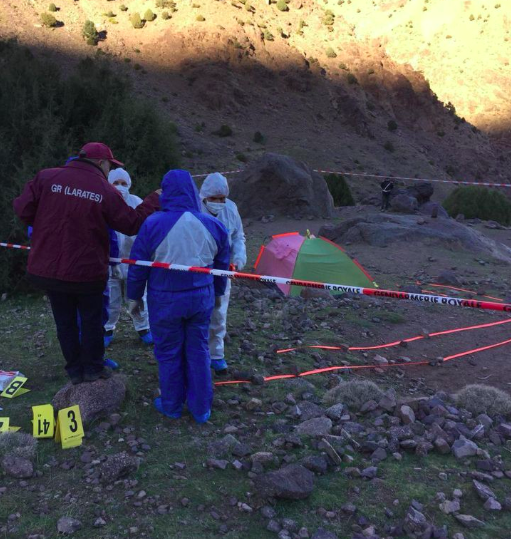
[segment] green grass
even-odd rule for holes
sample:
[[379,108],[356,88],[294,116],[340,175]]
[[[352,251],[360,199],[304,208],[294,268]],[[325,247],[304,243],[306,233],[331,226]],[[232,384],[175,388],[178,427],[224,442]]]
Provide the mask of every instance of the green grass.
[[[88,483],[80,459],[84,447],[63,451],[52,440],[41,440],[38,445],[36,467],[43,475],[28,481],[34,490],[19,487],[19,482],[0,475],[0,485],[9,488],[0,503],[0,525],[4,525],[11,514],[20,512],[16,533],[20,538],[36,533],[56,537],[56,522],[63,515],[80,519],[85,527],[74,535],[79,539],[110,539],[128,536],[127,530],[134,526],[148,537],[156,539],[177,538],[215,538],[220,536],[224,517],[228,530],[223,536],[228,538],[269,539],[276,536],[266,530],[266,522],[257,511],[248,515],[230,503],[231,498],[257,508],[256,500],[246,494],[254,490],[246,472],[211,470],[204,467],[208,444],[224,436],[223,430],[227,424],[235,424],[247,435],[254,451],[274,451],[273,441],[283,435],[271,430],[285,415],[257,415],[240,408],[216,408],[209,425],[199,426],[188,418],[173,422],[156,414],[151,405],[153,393],[158,384],[156,364],[150,350],[139,343],[125,316],[109,355],[120,362],[129,381],[128,396],[122,410],[121,432],[98,433],[93,425],[86,429],[85,447],[96,449],[99,455],[129,451],[123,429],[130,427],[151,446],[138,471],[128,478],[139,482],[136,486],[125,487],[121,481],[110,490],[95,491],[96,485]],[[337,511],[344,502],[351,501],[380,531],[389,520],[384,513],[386,506],[395,513],[395,521],[403,517],[413,498],[425,504],[425,514],[437,525],[448,524],[450,537],[457,531],[472,539],[504,539],[511,524],[510,513],[488,515],[474,493],[469,478],[459,474],[467,469],[453,458],[430,455],[426,460],[407,454],[401,463],[390,459],[380,464],[377,483],[345,478],[342,469],[316,478],[316,487],[310,499],[297,502],[279,501],[275,508],[280,517],[292,518],[312,535],[320,525],[342,537],[351,537],[353,520],[345,517],[326,520],[317,514],[318,508]],[[65,381],[63,365],[47,303],[39,297],[10,299],[0,304],[0,368],[21,370],[29,378],[26,387],[32,391],[11,401],[3,399],[0,404],[13,423],[30,433],[31,405],[48,403]],[[242,340],[252,340],[258,353],[267,352],[272,344],[288,346],[287,340],[277,341],[271,337],[283,333],[282,318],[277,314],[284,304],[275,304],[270,316],[271,328],[246,332],[244,322],[254,314],[234,300],[230,312],[230,326],[240,333],[233,336],[227,351],[234,368],[252,369],[263,374],[313,368],[315,360],[309,351],[277,356],[278,360],[260,363],[251,354],[237,353]],[[254,397],[263,399],[265,412],[273,401],[283,400],[290,393],[297,395],[301,392],[289,381],[284,380],[261,386],[253,386],[249,393],[236,386],[217,389],[216,398],[226,401],[235,395],[245,402]],[[441,513],[434,499],[436,492],[445,492],[449,498],[454,488],[463,489],[462,512],[484,519],[487,527],[467,533],[452,518]],[[335,343],[343,342],[336,332],[337,323],[374,326],[346,309],[340,319],[330,316],[334,307],[308,311],[309,318],[329,321],[330,329],[321,328],[307,333],[307,340]],[[148,502],[137,508],[125,494],[130,489],[136,492],[145,490],[154,503]],[[322,397],[329,379],[327,374],[308,378],[316,395]],[[304,438],[304,446],[287,452],[298,459],[315,452],[312,441]],[[507,493],[509,479],[493,482],[491,486],[502,502]],[[99,529],[92,527],[99,510],[106,510],[107,525]],[[362,468],[371,464],[355,453],[353,464]],[[170,513],[161,515],[155,512],[158,505],[170,505]],[[66,460],[75,460],[76,466],[69,471],[60,467]],[[339,358],[335,352],[320,355],[336,364]],[[503,452],[507,470],[511,468],[511,453]],[[382,310],[377,316],[388,315],[392,324],[395,313]],[[349,354],[341,357],[355,363],[362,359]],[[446,482],[437,477],[440,471],[449,474]],[[186,497],[191,501],[189,507],[182,507],[181,500]],[[186,463],[183,471],[174,467],[174,463]],[[212,510],[221,515],[220,521],[212,517]],[[41,516],[38,511],[47,506],[47,513]],[[401,500],[398,506],[392,505],[395,499]]]

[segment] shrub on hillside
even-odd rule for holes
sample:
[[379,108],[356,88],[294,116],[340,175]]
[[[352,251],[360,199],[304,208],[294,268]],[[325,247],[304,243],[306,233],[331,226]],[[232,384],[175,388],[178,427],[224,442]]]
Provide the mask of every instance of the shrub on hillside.
[[475,415],[486,414],[490,416],[499,415],[505,416],[511,413],[511,397],[505,392],[493,387],[481,384],[473,384],[465,387],[455,395],[455,400],[457,407],[465,409]]
[[50,3],[49,8],[48,6],[48,11],[51,12],[56,12],[57,10],[57,8],[55,4],[54,3]]
[[289,8],[285,0],[278,0],[277,4],[276,5],[277,9],[283,12],[289,11]]
[[[0,229],[4,238],[15,243],[27,243],[26,226],[15,218],[11,201],[21,193],[24,185],[41,169],[58,166],[64,163],[69,156],[76,155],[80,147],[88,141],[101,141],[109,145],[136,180],[135,192],[144,196],[159,186],[163,174],[179,163],[175,135],[175,127],[163,118],[159,110],[149,103],[133,96],[129,79],[116,74],[104,60],[85,60],[80,62],[75,72],[62,76],[59,66],[51,62],[35,58],[28,49],[21,48],[15,42],[0,42],[0,62],[2,69],[0,80],[0,130],[3,142],[0,146],[0,177],[3,181],[0,196]],[[21,282],[26,270],[26,253],[3,250],[0,254],[0,292],[13,292]]]
[[151,9],[147,9],[144,15],[144,20],[147,22],[151,22],[155,20],[156,18],[156,16]]
[[123,4],[121,4],[119,8],[121,12],[122,11],[123,12],[128,11],[128,7]]
[[338,175],[332,173],[324,176],[326,182],[329,190],[333,198],[335,207],[344,206],[353,206],[355,203],[349,187],[345,179],[342,175]]
[[266,140],[265,136],[260,132],[258,131],[256,132],[255,133],[253,139],[254,142],[260,144],[264,144]]
[[196,21],[200,22],[204,22],[206,20],[204,16],[203,15],[199,15],[196,17]]
[[511,224],[511,201],[502,193],[494,189],[490,189],[480,186],[467,186],[458,188],[449,195],[443,203],[443,205],[451,217],[455,217],[459,214],[463,214],[467,218],[478,218],[484,220],[493,220],[498,222],[503,225],[507,225]]
[[141,18],[139,13],[134,13],[130,16],[130,20],[134,29],[140,29],[144,27],[144,22]]
[[46,27],[52,27],[52,28],[57,26],[58,22],[54,16],[49,13],[42,13],[40,17],[42,25]]
[[352,381],[343,382],[337,386],[329,390],[324,396],[323,401],[325,405],[330,406],[341,403],[347,406],[350,410],[357,411],[367,402],[371,400],[378,402],[384,394],[375,383],[365,380],[354,380]]
[[171,16],[168,11],[163,11],[162,14],[162,19],[164,20],[168,20],[172,17]]
[[398,126],[396,122],[394,120],[390,120],[387,125],[388,129],[388,130],[392,132],[397,130]]
[[225,137],[232,136],[233,132],[230,126],[224,124],[216,131],[212,133],[220,137]]
[[82,31],[82,35],[83,37],[89,45],[94,46],[98,44],[99,38],[99,34],[96,29],[95,25],[91,20],[87,20],[84,24]]
[[156,0],[155,6],[157,7],[155,8],[174,8],[176,5],[175,1],[171,0]]
[[37,439],[26,433],[14,432],[7,432],[0,435],[0,458],[9,455],[29,460],[33,460],[36,457]]
[[328,47],[325,52],[326,56],[329,58],[335,58],[338,56],[332,47]]

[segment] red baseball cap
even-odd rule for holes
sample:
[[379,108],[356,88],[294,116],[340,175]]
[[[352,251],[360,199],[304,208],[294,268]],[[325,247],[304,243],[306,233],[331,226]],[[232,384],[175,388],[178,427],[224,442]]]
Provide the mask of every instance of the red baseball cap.
[[111,150],[108,146],[103,143],[95,142],[91,142],[84,145],[80,151],[79,156],[90,159],[107,160],[119,167],[124,167],[123,163],[115,159]]

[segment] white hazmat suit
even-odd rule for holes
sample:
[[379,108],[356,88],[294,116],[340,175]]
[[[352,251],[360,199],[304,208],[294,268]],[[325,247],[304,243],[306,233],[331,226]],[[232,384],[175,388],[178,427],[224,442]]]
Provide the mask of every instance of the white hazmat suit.
[[[109,319],[105,326],[105,331],[114,331],[119,320],[123,299],[127,302],[127,295],[126,290],[127,284],[128,264],[120,264],[112,271],[108,282],[109,292]],[[142,199],[135,195],[128,193],[132,183],[129,173],[122,168],[118,168],[113,170],[109,173],[108,180],[111,185],[116,181],[123,180],[127,183],[127,187],[121,186],[114,186],[119,190],[125,201],[130,207],[135,208],[142,203]],[[149,324],[146,299],[146,294],[143,295],[144,309],[137,313],[130,313],[134,327],[137,332],[149,330]],[[129,258],[132,246],[137,236],[128,236],[116,231],[119,247],[119,254],[120,258]]]
[[[235,265],[238,270],[242,270],[246,264],[247,257],[246,253],[245,236],[241,219],[236,205],[232,200],[226,199],[225,203],[209,203],[206,198],[223,196],[228,197],[229,189],[226,178],[219,173],[214,173],[207,176],[200,190],[200,196],[202,203],[202,211],[215,217],[224,224],[228,231],[231,254],[231,263]],[[213,368],[221,365],[218,360],[224,361],[224,340],[226,333],[227,314],[230,296],[231,282],[228,278],[225,294],[221,298],[221,304],[213,310],[209,332],[209,345]]]

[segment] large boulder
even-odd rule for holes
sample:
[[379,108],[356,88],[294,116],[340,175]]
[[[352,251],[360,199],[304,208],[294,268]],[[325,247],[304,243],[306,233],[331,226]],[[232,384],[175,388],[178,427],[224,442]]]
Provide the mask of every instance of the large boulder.
[[428,182],[418,182],[406,188],[408,195],[414,197],[420,205],[424,204],[430,201],[430,199],[434,192],[434,188],[432,184]]
[[53,400],[53,407],[58,410],[75,405],[80,405],[81,418],[84,425],[90,424],[94,420],[100,417],[106,416],[119,408],[125,399],[126,391],[126,382],[124,377],[119,375],[115,375],[110,378],[105,380],[101,379],[91,383],[84,383],[77,385],[68,384],[57,393]]
[[312,492],[314,487],[314,473],[303,466],[298,464],[292,464],[277,471],[268,472],[258,476],[254,479],[255,485],[259,495],[262,497],[274,497],[284,499],[298,500],[307,498]]
[[436,218],[444,218],[448,219],[449,215],[443,206],[435,202],[429,201],[419,206],[419,211],[421,214]]
[[406,213],[413,214],[418,209],[419,205],[416,198],[405,194],[399,194],[392,198],[390,204],[392,210],[401,213]]
[[326,225],[321,228],[318,235],[340,244],[350,242],[354,244],[363,243],[379,247],[385,247],[395,242],[410,243],[425,241],[450,248],[463,248],[474,253],[486,254],[511,264],[511,248],[499,242],[494,241],[483,234],[452,219],[432,219],[422,224],[418,224],[416,216],[408,215],[384,214],[378,213],[346,220],[337,225]]
[[333,201],[324,178],[318,173],[313,172],[308,166],[289,157],[276,154],[268,153],[250,165],[236,178],[230,182],[230,196],[236,203],[241,214],[245,217],[259,218],[266,215],[274,215],[311,216],[323,218],[328,218],[332,216],[334,209]]

